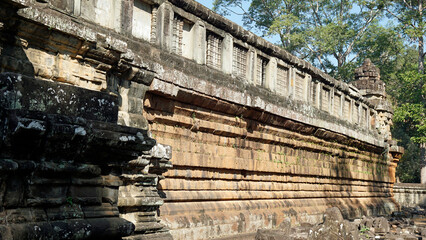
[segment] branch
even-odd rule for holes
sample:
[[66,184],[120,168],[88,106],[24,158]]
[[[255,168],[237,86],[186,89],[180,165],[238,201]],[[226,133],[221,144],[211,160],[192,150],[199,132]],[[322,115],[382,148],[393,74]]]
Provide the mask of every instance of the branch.
[[316,54],[314,53],[318,53],[318,51],[313,50],[309,45],[308,43],[307,46],[308,47],[310,51],[316,55],[316,57],[318,60],[321,66],[322,69],[323,67],[323,71],[326,73],[328,73],[326,68],[321,58],[320,59],[320,54]]
[[[403,1],[407,7],[408,8],[411,10],[413,10],[413,5],[412,7],[411,3],[407,3],[407,2],[408,1],[404,0]],[[423,0],[419,0],[421,1]]]
[[[387,8],[386,7],[386,11],[392,15],[393,17],[398,18],[396,19],[402,23],[406,22],[405,21],[397,15],[392,12]],[[410,22],[409,26],[410,25],[414,28],[416,28],[416,26],[412,23]],[[404,24],[407,25],[407,23]]]
[[358,53],[350,60],[348,61],[351,62],[352,62],[359,57],[360,53]]
[[[314,15],[315,22],[318,23],[319,26],[323,26],[323,25],[320,18],[318,14],[319,9],[319,5],[317,1],[316,4],[314,4],[310,5],[312,6],[312,10]],[[316,8],[315,6],[316,5]]]
[[272,19],[274,19],[277,17],[275,16],[274,16],[273,12],[271,12],[269,8],[268,8],[266,3],[265,0],[262,0],[263,6],[264,4],[264,9],[266,10],[267,14],[269,14]]
[[376,10],[372,16],[365,22],[364,26],[360,29],[355,37],[349,45],[347,49],[343,55],[344,59],[345,58],[352,52],[353,47],[355,43],[364,33],[368,26],[375,18],[376,17],[379,10]]
[[225,6],[223,7],[234,14],[242,16],[246,16],[251,20],[256,23],[258,22],[250,16],[247,12],[242,6],[241,4],[234,3],[236,7],[240,8],[240,10],[244,13],[240,13],[236,12],[228,7],[229,6]]
[[241,15],[242,16],[246,13],[239,13],[227,7],[224,8],[236,15]]

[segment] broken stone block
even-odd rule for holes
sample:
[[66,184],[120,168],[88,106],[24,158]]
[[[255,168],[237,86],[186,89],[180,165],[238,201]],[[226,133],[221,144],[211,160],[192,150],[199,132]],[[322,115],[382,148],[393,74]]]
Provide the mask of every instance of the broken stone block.
[[278,229],[279,230],[280,230],[286,234],[286,235],[290,234],[291,230],[291,219],[288,217],[287,217],[279,224]]
[[390,228],[389,223],[387,219],[383,217],[379,217],[374,219],[373,224],[375,231],[375,233],[382,234],[389,232]]
[[324,223],[314,226],[309,232],[309,239],[314,240],[356,240],[361,239],[357,227],[357,223],[352,223],[346,220],[344,220],[342,215],[340,211],[337,207],[326,209],[326,213],[324,215]]
[[342,215],[340,211],[337,207],[335,207],[327,209],[324,215],[324,224],[328,223],[327,224],[335,222],[339,222],[339,223],[343,221],[344,220]]
[[284,232],[280,230],[264,229],[258,229],[257,234],[256,232],[255,240],[279,240],[284,239],[289,236],[289,235]]

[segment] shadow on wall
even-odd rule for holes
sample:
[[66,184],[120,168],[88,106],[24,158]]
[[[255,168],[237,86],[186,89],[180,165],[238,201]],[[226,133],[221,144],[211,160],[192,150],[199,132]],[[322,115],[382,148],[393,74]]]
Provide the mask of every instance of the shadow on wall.
[[17,18],[17,13],[19,6],[9,4],[3,1],[0,4],[0,72],[14,72],[29,76],[30,77],[34,77],[34,68],[32,64],[29,60],[24,50],[24,48],[28,46],[28,43],[22,40],[17,37],[17,32],[20,22]]

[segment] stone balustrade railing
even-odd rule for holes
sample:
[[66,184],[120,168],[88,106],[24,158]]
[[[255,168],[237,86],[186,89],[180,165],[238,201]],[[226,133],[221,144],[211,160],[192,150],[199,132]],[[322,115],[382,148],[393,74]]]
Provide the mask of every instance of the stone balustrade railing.
[[401,207],[423,207],[423,209],[426,205],[426,185],[422,184],[414,183],[396,183],[394,186],[394,194],[395,200],[399,203]]

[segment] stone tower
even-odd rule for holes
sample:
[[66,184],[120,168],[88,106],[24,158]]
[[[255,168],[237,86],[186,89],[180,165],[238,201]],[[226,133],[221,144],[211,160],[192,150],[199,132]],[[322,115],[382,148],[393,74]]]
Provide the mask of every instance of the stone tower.
[[392,139],[390,128],[392,125],[393,109],[390,103],[386,98],[385,85],[386,85],[380,78],[380,69],[373,64],[370,59],[367,58],[361,66],[355,70],[355,79],[352,83],[355,87],[359,89],[362,96],[366,98],[373,105],[374,105],[377,112],[377,116],[376,127],[381,135],[388,141]]
[[367,58],[361,66],[355,70],[355,80],[351,83],[359,89],[361,94],[373,105],[377,113],[375,125],[380,135],[382,135],[387,142],[389,147],[389,158],[391,162],[391,166],[389,169],[390,178],[395,178],[395,170],[398,162],[404,152],[404,148],[397,146],[397,142],[392,139],[391,130],[393,114],[393,109],[390,102],[386,99],[385,84],[380,78],[380,69],[373,64],[370,59]]

